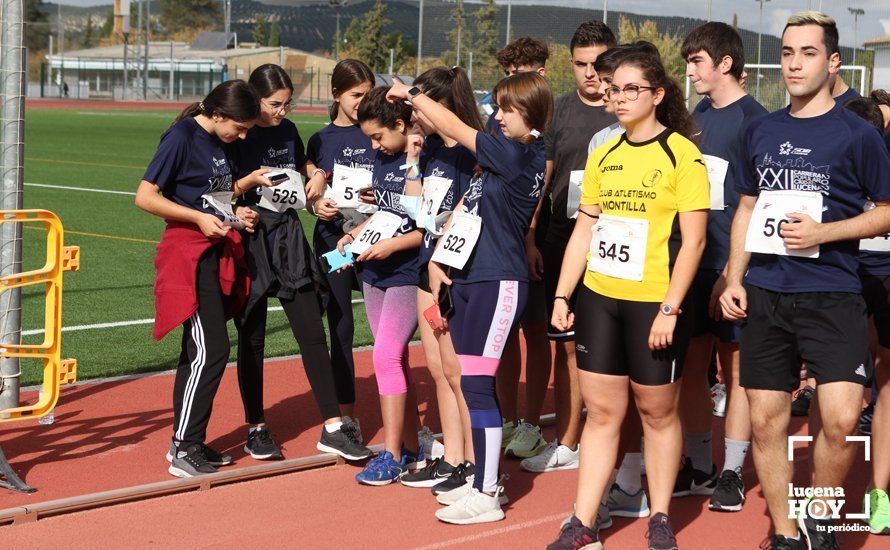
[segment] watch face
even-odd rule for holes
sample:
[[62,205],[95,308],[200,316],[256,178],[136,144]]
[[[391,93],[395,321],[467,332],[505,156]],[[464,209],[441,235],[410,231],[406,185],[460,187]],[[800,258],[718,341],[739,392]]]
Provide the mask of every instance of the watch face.
[[669,315],[671,314],[673,310],[672,306],[668,305],[663,305],[661,308],[661,312],[665,315]]

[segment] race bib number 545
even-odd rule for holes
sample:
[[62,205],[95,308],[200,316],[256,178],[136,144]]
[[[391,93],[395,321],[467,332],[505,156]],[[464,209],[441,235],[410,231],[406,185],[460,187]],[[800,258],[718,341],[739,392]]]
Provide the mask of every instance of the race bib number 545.
[[643,281],[648,235],[649,221],[644,219],[627,218],[605,214],[600,214],[598,223],[593,226],[589,253],[588,270],[612,277],[635,281]]

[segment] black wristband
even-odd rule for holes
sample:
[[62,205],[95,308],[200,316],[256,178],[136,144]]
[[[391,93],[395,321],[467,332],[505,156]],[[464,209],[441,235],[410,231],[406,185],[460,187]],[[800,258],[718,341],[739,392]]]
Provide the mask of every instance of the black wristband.
[[554,298],[554,302],[556,300],[561,300],[565,301],[568,306],[570,303],[569,299],[565,296],[555,296]]

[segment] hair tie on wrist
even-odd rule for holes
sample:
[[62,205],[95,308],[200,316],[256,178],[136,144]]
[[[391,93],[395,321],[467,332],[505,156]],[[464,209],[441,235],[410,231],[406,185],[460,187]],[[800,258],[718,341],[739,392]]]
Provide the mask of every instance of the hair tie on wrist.
[[538,138],[542,135],[541,134],[538,130],[534,129],[531,129],[529,133],[535,138],[537,139]]
[[198,103],[198,107],[202,113],[205,111],[205,107],[203,101],[201,101]]

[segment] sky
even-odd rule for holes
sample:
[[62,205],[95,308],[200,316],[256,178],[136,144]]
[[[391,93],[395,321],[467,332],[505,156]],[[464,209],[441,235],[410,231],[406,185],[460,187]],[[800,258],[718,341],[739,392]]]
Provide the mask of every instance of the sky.
[[[769,0],[763,4],[763,31],[777,36],[781,33],[786,19],[792,13],[809,7],[816,9],[820,7],[837,20],[842,44],[850,46],[854,45],[854,18],[848,11],[849,6],[865,10],[865,14],[859,17],[856,43],[861,44],[865,39],[890,35],[890,0]],[[709,1],[711,5],[712,20],[731,22],[733,13],[738,13],[740,27],[755,31],[759,28],[759,0],[614,0],[610,3],[610,11],[614,10],[661,15],[678,15],[706,19]],[[602,9],[603,0],[512,0],[514,4],[556,5]],[[91,6],[96,5],[110,5],[112,0],[60,0],[63,5]],[[307,4],[320,2],[308,0],[271,0],[266,3],[283,4]],[[508,0],[498,0],[499,4],[504,5]]]

